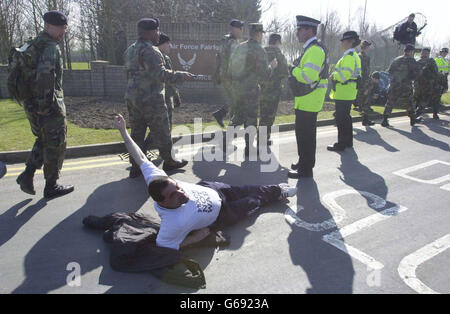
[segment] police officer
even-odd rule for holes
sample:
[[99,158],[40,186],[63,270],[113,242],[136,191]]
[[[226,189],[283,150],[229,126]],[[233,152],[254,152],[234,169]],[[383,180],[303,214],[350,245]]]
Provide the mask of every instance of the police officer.
[[[448,48],[442,48],[440,52],[440,56],[435,59],[440,74],[438,82],[440,83],[436,84],[432,102],[434,107],[433,108],[438,110],[441,102],[442,95],[448,91],[448,76],[450,72],[450,66],[449,62],[446,58],[448,54],[449,50]],[[434,113],[434,119],[439,119],[439,117],[436,110]]]
[[[257,127],[258,110],[260,93],[260,83],[267,81],[272,73],[272,70],[276,68],[278,64],[276,59],[272,60],[269,66],[266,53],[261,45],[262,39],[265,32],[262,24],[253,23],[249,24],[250,30],[250,39],[236,47],[231,57],[229,69],[231,75],[233,96],[234,100],[232,108],[233,115],[230,125],[234,127],[244,125],[244,128]],[[248,131],[245,136],[246,147],[245,148],[245,156],[249,157],[254,138]]]
[[[164,66],[164,56],[156,46],[160,41],[159,20],[154,18],[144,18],[137,23],[138,35],[138,40],[128,48],[125,54],[125,64],[127,72],[128,83],[125,97],[129,113],[131,126],[131,134],[134,141],[144,150],[144,140],[147,127],[150,127],[150,135],[155,141],[161,157],[164,161],[163,169],[167,172],[184,167],[189,162],[176,160],[172,156],[172,143],[168,113],[164,95],[165,83],[170,83],[174,84],[182,82],[184,78],[194,76],[187,72],[181,72],[170,70]],[[130,158],[132,165],[129,177],[134,178],[141,175],[141,171],[134,161]]]
[[372,43],[366,40],[364,40],[361,45],[361,50],[358,55],[361,60],[361,82],[358,91],[357,99],[354,107],[358,107],[361,111],[363,119],[362,123],[364,127],[365,126],[372,126],[376,124],[369,119],[370,105],[369,90],[371,82],[371,69],[369,51],[371,47]]
[[268,61],[270,62],[275,59],[277,60],[278,66],[273,72],[268,80],[262,83],[262,88],[260,106],[260,116],[259,127],[265,127],[267,131],[267,144],[271,145],[270,135],[271,129],[274,123],[283,87],[282,82],[289,74],[289,70],[286,58],[282,53],[280,48],[281,46],[281,35],[277,34],[271,34],[269,38],[269,45],[264,48],[267,54]]
[[33,91],[33,98],[24,103],[24,108],[33,133],[37,138],[31,153],[26,163],[26,169],[16,180],[23,192],[33,195],[36,194],[33,182],[35,171],[43,166],[46,183],[44,193],[44,198],[52,198],[65,195],[74,191],[74,186],[62,186],[57,183],[63,163],[66,149],[66,136],[67,132],[66,115],[66,110],[64,102],[62,85],[63,73],[63,63],[60,49],[58,44],[64,37],[68,23],[67,18],[61,11],[50,11],[44,14],[44,30],[33,41],[38,62],[36,70],[36,80],[30,87]]
[[[426,47],[422,49],[421,54],[421,59],[417,62],[419,67],[420,73],[414,83],[414,98],[417,108],[416,116],[420,116],[423,113],[425,108],[432,105],[433,92],[435,89],[435,85],[439,84],[439,73],[438,68],[434,59],[430,58],[431,49]],[[436,110],[433,110],[436,118],[439,107],[439,103],[433,104],[436,108]]]
[[296,60],[290,70],[290,76],[288,81],[295,97],[296,129],[296,135],[299,158],[298,163],[292,165],[292,171],[289,172],[288,177],[294,179],[313,177],[313,169],[315,165],[317,125],[317,119],[318,113],[322,110],[328,85],[327,79],[328,73],[328,55],[327,50],[318,40],[316,36],[318,27],[321,22],[315,19],[300,15],[296,17],[297,23],[297,37],[300,43],[303,43],[303,53],[300,58]]
[[339,60],[334,71],[331,76],[331,80],[334,82],[330,97],[335,100],[336,106],[336,122],[338,130],[338,142],[333,145],[328,146],[328,151],[343,151],[347,148],[353,148],[353,135],[352,118],[350,113],[352,105],[356,98],[357,94],[357,83],[361,73],[361,60],[355,50],[355,49],[361,42],[358,35],[355,31],[349,31],[344,33],[341,42],[341,46],[344,53],[343,57]]
[[232,86],[231,79],[228,72],[228,68],[231,55],[236,47],[240,44],[244,29],[244,22],[234,19],[230,23],[230,33],[224,36],[221,41],[221,47],[219,52],[216,57],[216,71],[214,75],[214,81],[216,85],[222,85],[224,89],[227,104],[217,111],[212,114],[220,126],[224,127],[223,119],[225,118],[228,113],[228,109],[233,100]]
[[416,79],[419,72],[419,68],[417,63],[414,58],[415,47],[411,44],[407,44],[404,49],[404,55],[396,58],[389,67],[388,71],[392,78],[388,93],[388,97],[383,116],[384,118],[381,125],[384,127],[390,127],[388,119],[392,112],[394,105],[399,103],[406,106],[411,126],[413,126],[421,121],[421,119],[417,119],[416,116],[413,95],[413,89],[412,82]]

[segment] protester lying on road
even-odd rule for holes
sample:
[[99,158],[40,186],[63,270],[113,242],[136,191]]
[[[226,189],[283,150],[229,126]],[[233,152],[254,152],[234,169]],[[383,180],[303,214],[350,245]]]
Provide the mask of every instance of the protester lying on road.
[[145,155],[131,138],[126,128],[126,122],[122,116],[118,114],[115,118],[115,125],[120,131],[128,151],[141,169],[148,187],[148,192],[155,202],[155,208],[161,219],[161,225],[156,242],[158,246],[178,250],[184,247],[201,241],[211,233],[210,228],[222,228],[235,223],[248,216],[258,213],[262,207],[271,203],[285,200],[296,195],[297,189],[286,184],[263,186],[253,186],[233,187],[227,184],[218,182],[201,182],[197,184],[191,184],[169,178],[165,172],[159,169],[147,159]]

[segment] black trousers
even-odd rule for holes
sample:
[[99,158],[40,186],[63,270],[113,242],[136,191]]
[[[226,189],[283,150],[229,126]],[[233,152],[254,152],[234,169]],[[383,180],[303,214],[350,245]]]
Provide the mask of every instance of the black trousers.
[[240,187],[232,186],[219,182],[209,182],[201,181],[199,185],[213,189],[218,193],[222,200],[222,206],[217,220],[212,227],[221,228],[229,226],[234,224],[249,216],[259,213],[261,208],[264,206],[277,201],[281,194],[281,189],[279,185],[255,186],[248,185]]
[[299,159],[299,172],[310,171],[315,167],[316,157],[316,150],[317,124],[317,120],[318,112],[310,112],[299,110],[295,110],[296,114],[296,132],[297,144]]
[[338,146],[344,148],[353,146],[353,124],[351,114],[350,115],[352,105],[354,101],[350,101],[336,100],[336,122],[338,130]]

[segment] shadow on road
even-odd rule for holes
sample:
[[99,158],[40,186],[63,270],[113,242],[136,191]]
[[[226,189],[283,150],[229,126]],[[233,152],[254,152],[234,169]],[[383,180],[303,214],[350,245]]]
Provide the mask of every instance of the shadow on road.
[[292,231],[288,237],[288,241],[290,253],[293,264],[301,267],[306,273],[312,287],[306,290],[306,293],[313,294],[329,294],[333,293],[346,294],[352,293],[355,272],[353,266],[350,256],[322,240],[323,235],[335,230],[336,222],[327,208],[322,204],[321,199],[316,182],[312,179],[300,180],[298,184],[297,207],[297,212],[295,218],[297,222],[291,224]]
[[[135,180],[124,179],[119,181],[109,183],[99,187],[89,196],[85,204],[79,209],[61,222],[36,243],[26,256],[24,264],[26,279],[13,293],[47,293],[65,286],[65,292],[73,293],[90,292],[99,292],[97,284],[106,286],[105,290],[110,293],[147,293],[153,277],[145,274],[124,274],[113,271],[109,264],[109,252],[108,245],[103,242],[101,233],[85,229],[82,225],[83,218],[90,215],[103,216],[116,212],[135,212],[142,208],[148,198],[145,185],[141,179]],[[90,282],[82,282],[80,288],[70,288],[66,286],[66,279],[70,273],[66,268],[72,262],[79,263],[81,270],[81,276],[102,268],[99,283],[95,277],[91,277]],[[20,203],[10,211],[14,211],[25,203]],[[91,283],[94,287],[90,288]]]
[[19,210],[28,205],[33,199],[27,199],[13,206],[0,216],[0,247],[9,241],[34,215],[47,205],[46,199],[42,199],[35,204],[27,207],[23,212],[18,215]]
[[370,128],[366,128],[366,131],[361,130],[356,128],[354,128],[354,132],[356,132],[356,135],[354,137],[355,140],[366,143],[372,146],[379,146],[383,147],[386,151],[391,152],[397,152],[400,151],[396,148],[392,146],[384,140],[383,139],[377,131],[376,129]]
[[[450,151],[450,147],[448,143],[440,141],[429,136],[424,133],[420,128],[423,125],[418,125],[420,126],[413,127],[410,133],[399,129],[394,128],[390,128],[394,131],[418,143],[428,146],[435,147],[441,149],[445,151]],[[427,123],[427,125],[430,129],[433,128],[432,123]],[[434,131],[438,130],[438,128],[436,128],[432,131]]]

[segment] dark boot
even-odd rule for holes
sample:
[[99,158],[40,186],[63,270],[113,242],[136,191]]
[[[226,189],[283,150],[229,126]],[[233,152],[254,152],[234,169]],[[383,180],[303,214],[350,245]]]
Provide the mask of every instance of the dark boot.
[[373,126],[376,124],[368,118],[368,115],[363,115],[363,119],[362,124],[364,126]]
[[222,108],[218,111],[214,112],[213,115],[219,125],[223,128],[225,127],[223,120],[225,118],[226,114],[226,110]]
[[389,116],[385,115],[383,116],[383,120],[381,124],[383,127],[390,127],[390,125],[388,121],[388,117]]
[[437,113],[433,113],[433,119],[436,120],[440,120],[440,118],[438,114]]
[[74,191],[74,186],[71,185],[67,186],[63,186],[59,185],[56,183],[47,183],[45,188],[44,191],[44,196],[46,199],[50,199],[60,197],[68,194]]
[[129,177],[129,178],[134,179],[139,177],[143,174],[142,173],[139,167],[137,166],[132,166],[130,170]]
[[36,195],[33,182],[34,176],[34,174],[36,170],[34,167],[28,166],[27,166],[25,171],[20,175],[19,176],[16,181],[20,186],[21,190],[26,193],[32,195]]
[[184,160],[178,161],[180,160],[175,160],[171,158],[172,159],[166,160],[165,159],[163,166],[163,170],[166,172],[168,172],[183,168],[184,167],[188,164],[188,161]]
[[415,124],[422,122],[422,119],[421,118],[417,118],[413,115],[410,115],[410,124],[411,126],[415,126]]

